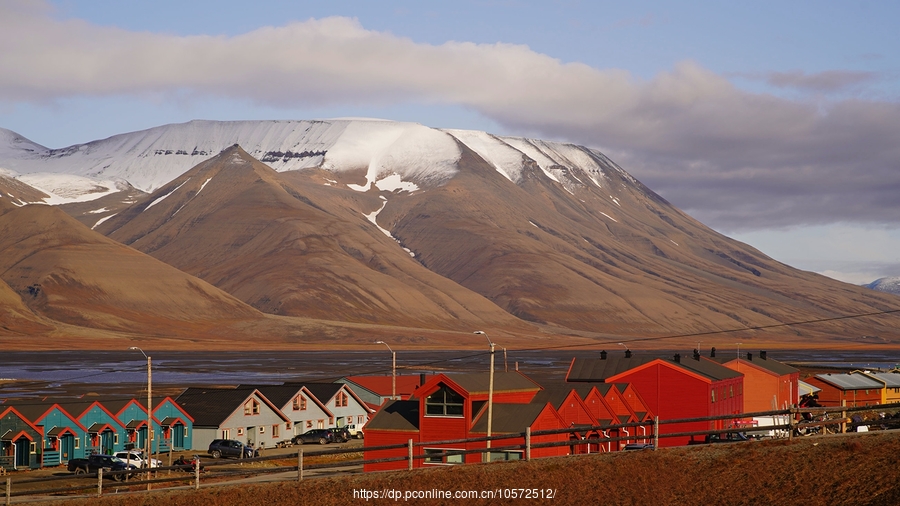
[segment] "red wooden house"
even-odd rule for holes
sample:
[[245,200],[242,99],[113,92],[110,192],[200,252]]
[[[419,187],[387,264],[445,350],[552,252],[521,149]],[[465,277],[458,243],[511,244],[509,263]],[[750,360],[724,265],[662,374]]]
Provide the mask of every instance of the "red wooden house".
[[[624,356],[608,357],[604,351],[598,359],[574,358],[567,374],[568,382],[580,382],[629,383],[640,396],[649,411],[657,415],[661,421],[743,413],[743,374],[710,361],[701,359],[699,354],[684,359],[678,354],[672,359],[633,356],[628,350]],[[660,425],[660,434],[707,430],[725,427],[725,423],[721,422],[698,422]],[[660,438],[660,446],[671,446],[685,444],[689,441],[688,437]]]
[[[435,442],[483,437],[487,434],[487,404],[489,389],[489,373],[474,373],[454,375],[441,374],[432,376],[414,392],[409,400],[388,401],[369,422],[366,429],[366,447],[406,443],[411,440],[415,443]],[[522,433],[528,427],[537,430],[566,428],[567,424],[550,404],[534,399],[542,388],[519,372],[495,373],[493,397],[492,435]],[[484,457],[480,454],[441,456],[446,450],[466,450],[486,448],[486,441],[476,442],[428,444],[414,447],[414,454],[425,457],[414,461],[414,467],[481,462]],[[407,456],[407,448],[392,450],[365,450],[365,460]],[[403,461],[364,465],[364,471],[406,469],[407,463]],[[565,446],[551,448],[535,449],[532,454],[534,458],[567,454],[569,449]],[[491,460],[510,460],[523,458],[522,450],[492,451]],[[567,433],[534,437],[532,443],[569,440]],[[516,438],[492,442],[493,448],[525,443],[522,436]]]

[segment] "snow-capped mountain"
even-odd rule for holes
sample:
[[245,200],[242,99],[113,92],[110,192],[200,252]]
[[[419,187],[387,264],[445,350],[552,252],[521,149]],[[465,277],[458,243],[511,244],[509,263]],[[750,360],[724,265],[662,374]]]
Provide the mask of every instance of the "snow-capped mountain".
[[[0,209],[22,240],[42,235],[40,225],[29,234],[16,211],[24,202],[70,202],[59,207],[87,227],[82,232],[59,232],[64,237],[101,235],[165,263],[228,294],[262,315],[240,324],[236,339],[260,333],[274,336],[272,342],[293,342],[309,334],[349,336],[368,343],[380,331],[426,346],[448,346],[424,336],[450,331],[469,337],[473,329],[486,329],[510,343],[524,339],[625,336],[656,337],[725,331],[723,345],[737,338],[729,332],[749,327],[774,327],[778,334],[747,330],[741,339],[746,343],[758,337],[780,344],[793,340],[875,334],[890,342],[900,337],[894,326],[878,322],[842,320],[819,326],[784,327],[784,323],[879,311],[896,304],[895,297],[795,269],[775,261],[751,247],[714,232],[671,205],[596,150],[575,145],[377,120],[199,122],[159,127],[52,151],[6,130],[0,133],[0,169],[15,177],[15,200],[0,185]],[[91,296],[110,313],[107,300],[128,300],[112,292],[93,293],[83,287],[96,273],[98,258],[82,256],[62,263],[70,249],[58,248],[49,256],[58,267],[37,266],[0,275],[40,319],[53,316],[29,296],[29,286],[55,287],[48,300],[80,294],[79,311],[89,311]],[[129,312],[127,321],[165,321],[166,303],[158,299],[151,320]],[[48,244],[30,239],[6,246],[19,255]],[[103,281],[110,291],[138,285],[126,278]],[[218,315],[226,300],[221,297],[203,312]],[[37,190],[24,197],[26,181],[51,197],[41,197]],[[298,327],[297,318],[318,323]],[[67,324],[80,322],[66,312]]]
[[232,145],[239,145],[252,156],[280,172],[318,167],[336,173],[362,171],[364,178],[349,187],[364,192],[374,185],[380,188],[392,187],[410,190],[442,184],[456,174],[462,146],[469,148],[487,161],[506,178],[515,183],[521,182],[523,170],[529,163],[539,167],[545,176],[570,188],[589,183],[602,186],[605,170],[621,170],[599,152],[573,145],[491,135],[484,132],[434,129],[413,123],[355,119],[312,121],[192,121],[188,123],[163,126],[60,149],[48,149],[7,130],[0,129],[0,169],[5,169],[20,180],[54,196],[45,202],[52,204],[86,200],[116,191],[116,185],[124,181],[142,191],[151,192],[171,181],[192,167]]
[[882,277],[864,286],[871,289],[894,294],[900,295],[900,277]]

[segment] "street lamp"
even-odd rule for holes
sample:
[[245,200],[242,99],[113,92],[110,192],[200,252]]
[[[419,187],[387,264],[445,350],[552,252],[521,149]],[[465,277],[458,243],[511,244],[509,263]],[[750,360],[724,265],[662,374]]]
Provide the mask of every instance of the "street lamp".
[[141,352],[147,360],[147,381],[148,385],[147,392],[147,430],[145,463],[150,468],[152,447],[151,442],[153,437],[152,416],[151,406],[152,398],[152,387],[151,364],[151,357],[144,353],[142,349],[138,347],[130,347],[129,350]]
[[396,400],[396,354],[386,342],[379,340],[374,342],[376,344],[384,344],[388,348],[392,355],[392,391],[391,400]]
[[[486,442],[486,446],[489,450],[491,447],[491,443],[490,439],[492,432],[492,406],[494,378],[494,354],[495,344],[490,339],[486,333],[482,331],[475,331],[473,334],[484,335],[490,346],[490,366],[489,383],[488,406],[487,433],[488,440]],[[488,452],[488,460],[490,460],[490,452]]]

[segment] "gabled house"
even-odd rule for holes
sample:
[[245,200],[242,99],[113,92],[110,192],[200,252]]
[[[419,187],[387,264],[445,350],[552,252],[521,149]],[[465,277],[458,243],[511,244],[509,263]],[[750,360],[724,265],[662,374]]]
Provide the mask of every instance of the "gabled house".
[[193,427],[193,419],[172,397],[165,397],[154,399],[153,418],[158,421],[161,431],[159,445],[160,451],[165,452],[170,450],[177,451],[192,449]]
[[0,406],[0,467],[10,470],[21,469],[36,469],[41,467],[42,461],[41,450],[43,434],[42,429],[29,420],[15,408],[11,406]]
[[288,434],[291,421],[281,410],[260,392],[253,388],[209,388],[193,387],[185,390],[175,401],[193,420],[193,435],[191,439],[192,449],[205,451],[214,439],[232,439],[258,447],[273,447]]
[[86,454],[96,453],[105,454],[111,454],[124,449],[127,437],[127,431],[125,427],[114,414],[101,401],[81,400],[60,400],[59,405],[76,418],[79,423],[87,429],[86,439],[83,445]]
[[[598,358],[575,358],[570,365],[566,378],[568,382],[602,382],[610,384],[629,383],[640,396],[648,410],[663,420],[706,417],[743,413],[743,374],[707,360],[701,360],[699,354],[683,359],[678,353],[671,359],[635,356],[627,350],[624,356],[610,357],[603,351]],[[698,422],[660,425],[660,434],[718,429],[726,426],[722,421],[712,422]],[[674,446],[688,443],[689,437],[660,438],[660,446]],[[619,420],[624,413],[615,412]]]
[[[325,428],[328,420],[334,420],[335,416],[322,402],[305,387],[294,384],[284,385],[254,385],[262,394],[280,408],[281,412],[290,419],[290,426],[283,435],[283,439],[289,439],[295,435],[301,434],[309,430]],[[251,385],[242,385],[238,388],[247,388]]]
[[[432,376],[412,394],[411,400],[387,401],[366,426],[366,447],[405,443],[410,440],[416,443],[436,442],[414,447],[414,454],[424,457],[413,462],[414,467],[482,462],[482,454],[440,456],[442,452],[450,450],[468,450],[486,448],[486,442],[439,443],[443,441],[483,437],[487,435],[489,380],[489,373],[452,374],[440,374]],[[569,426],[549,403],[534,399],[542,388],[525,376],[517,372],[507,373],[495,373],[491,425],[491,435],[522,433],[530,426],[533,430],[563,429]],[[393,450],[365,450],[365,459],[373,459],[406,456],[407,449]],[[521,450],[491,451],[490,460],[513,460],[523,458]],[[533,457],[565,455],[570,449],[566,446],[534,449]],[[406,468],[407,462],[397,461],[377,464],[365,464],[364,471]],[[569,436],[564,433],[534,437],[531,442],[567,441]],[[495,447],[524,443],[524,438],[520,436],[493,443]]]
[[42,454],[42,466],[53,466],[67,463],[71,458],[85,458],[85,451],[82,444],[87,434],[87,428],[81,424],[69,413],[57,403],[25,399],[13,404],[22,415],[43,431],[43,437],[41,442]]
[[310,392],[331,414],[325,428],[340,427],[354,424],[358,427],[364,426],[368,421],[373,410],[346,385],[338,383],[286,383],[285,386],[305,387],[306,391]]
[[818,393],[818,404],[828,407],[841,406],[856,407],[880,404],[882,397],[883,383],[860,373],[831,373],[827,374],[820,374],[807,378],[806,382],[821,389]]
[[[128,448],[145,449],[148,435],[148,419],[147,408],[135,398],[122,399],[105,399],[101,401],[106,408],[115,415],[118,420],[125,428],[124,446]],[[154,437],[152,441],[151,453],[159,453],[163,451],[160,444],[160,421],[151,415],[150,422],[152,426]]]
[[766,351],[760,351],[756,358],[750,351],[744,356],[731,359],[715,356],[715,347],[710,352],[709,359],[738,372],[744,374],[744,412],[750,413],[780,410],[799,403],[800,392],[799,383],[800,370],[773,359],[769,358]]

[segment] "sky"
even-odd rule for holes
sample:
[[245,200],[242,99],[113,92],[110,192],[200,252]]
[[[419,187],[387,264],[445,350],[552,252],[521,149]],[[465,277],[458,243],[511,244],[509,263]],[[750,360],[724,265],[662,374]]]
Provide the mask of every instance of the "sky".
[[701,222],[792,266],[858,284],[900,274],[900,52],[895,29],[900,3],[868,1],[647,2],[475,0],[430,1],[218,1],[2,0],[0,10],[0,125],[46,147],[59,148],[162,125],[199,119],[224,120],[371,117],[577,143],[601,150],[644,184]]

